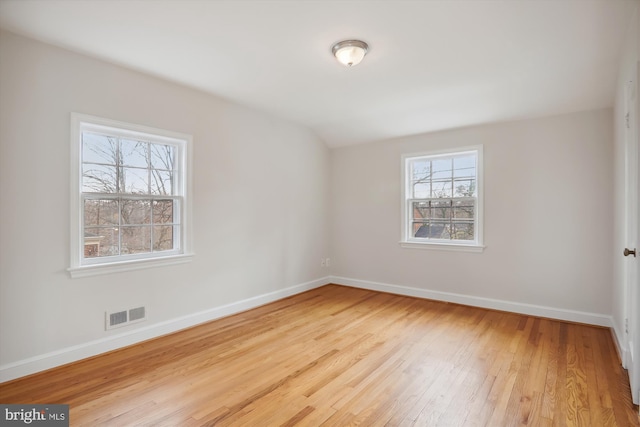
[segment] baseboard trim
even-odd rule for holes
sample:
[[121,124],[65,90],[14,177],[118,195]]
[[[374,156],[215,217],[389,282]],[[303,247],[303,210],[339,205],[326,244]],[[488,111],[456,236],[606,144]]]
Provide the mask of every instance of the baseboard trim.
[[624,336],[626,335],[624,332],[615,321],[612,321],[613,325],[611,329],[612,338],[618,355],[623,368],[628,369],[629,364],[631,361],[631,354],[629,350],[628,343]]
[[0,383],[5,382],[63,365],[91,357],[168,334],[217,319],[238,313],[325,285],[331,282],[329,277],[322,278],[221,306],[169,320],[93,341],[70,347],[0,366]]
[[445,292],[362,280],[336,276],[330,276],[331,283],[339,284],[353,287],[401,295],[428,299],[497,310],[567,321],[613,328],[613,317],[608,315],[570,310],[495,299]]

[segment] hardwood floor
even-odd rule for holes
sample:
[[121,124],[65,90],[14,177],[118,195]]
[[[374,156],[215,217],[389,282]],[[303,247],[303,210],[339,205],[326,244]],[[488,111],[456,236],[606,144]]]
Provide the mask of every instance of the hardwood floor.
[[626,373],[622,370],[608,329],[575,324],[368,291],[333,285],[329,285],[233,316],[84,361],[0,385],[0,403],[69,403],[71,425],[156,426],[343,426],[352,425],[375,426],[638,426],[637,408],[632,407]]

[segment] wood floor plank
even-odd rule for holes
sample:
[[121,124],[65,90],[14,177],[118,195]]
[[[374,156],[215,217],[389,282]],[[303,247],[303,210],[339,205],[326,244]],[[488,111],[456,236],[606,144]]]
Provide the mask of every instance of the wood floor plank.
[[0,385],[0,403],[69,403],[71,425],[78,426],[382,426],[620,426],[639,426],[637,408],[631,403],[627,373],[622,369],[608,329],[333,285],[328,285],[232,316],[106,354]]

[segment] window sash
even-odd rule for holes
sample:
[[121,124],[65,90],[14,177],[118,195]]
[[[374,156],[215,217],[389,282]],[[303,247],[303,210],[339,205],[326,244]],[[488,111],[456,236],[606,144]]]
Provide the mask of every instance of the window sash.
[[[165,256],[180,254],[182,249],[181,228],[181,214],[183,203],[183,198],[178,196],[130,195],[116,195],[109,193],[96,194],[92,193],[85,193],[81,195],[82,243],[83,249],[92,240],[87,235],[87,230],[113,229],[118,237],[117,242],[118,254],[90,257],[85,256],[82,252],[82,263],[86,265],[146,258],[150,257]],[[86,204],[87,200],[109,200],[117,202],[117,222],[98,224],[86,224]],[[122,230],[130,227],[148,228],[150,246],[148,251],[135,253],[123,253]],[[149,201],[149,222],[124,222],[122,215],[122,201]],[[154,217],[153,202],[168,201],[172,201],[172,222],[155,222]],[[172,227],[172,248],[163,250],[153,248],[158,227]]]
[[[466,152],[443,155],[420,156],[409,158],[406,178],[408,187],[406,197],[411,198],[443,198],[459,196],[475,196],[477,192],[477,172],[478,164],[476,152]],[[420,194],[429,193],[423,196],[416,196],[417,186],[421,186]],[[465,191],[464,183],[468,184]]]
[[[430,198],[408,199],[406,209],[408,213],[407,230],[406,229],[408,240],[423,241],[462,242],[468,243],[477,241],[477,213],[478,205],[476,197],[454,197],[450,198]],[[449,230],[455,230],[457,225],[470,224],[473,229],[473,235],[470,239],[456,238],[438,238],[425,236],[421,237],[416,236],[414,228],[415,224],[423,224],[427,226],[434,224],[438,224],[449,227]],[[428,212],[428,216],[419,217],[415,213],[419,212],[421,207],[416,207],[416,204],[426,204],[421,208]],[[456,212],[463,212],[468,211],[471,206],[473,212],[471,217],[456,216]],[[447,210],[450,215],[434,215],[434,211],[441,211]],[[440,206],[433,206],[441,203],[447,203]]]
[[[104,187],[112,187],[109,193],[118,194],[143,194],[178,195],[182,194],[180,181],[181,173],[181,146],[173,142],[159,141],[153,135],[119,136],[117,130],[110,132],[103,128],[98,134],[91,126],[86,126],[81,129],[80,135],[81,143],[80,155],[81,159],[81,186],[80,190],[83,194],[88,193],[103,193]],[[123,153],[124,145],[133,142],[146,146],[144,156],[136,155],[143,163],[134,164],[127,161],[131,154],[127,155]],[[85,153],[85,148],[92,145],[97,146],[95,142],[91,143],[90,136],[108,140],[110,153]],[[136,178],[143,184],[143,188],[137,190],[133,187],[127,188],[127,177]],[[170,153],[165,153],[170,159],[170,166],[160,160],[158,154],[164,147],[170,147]],[[85,171],[95,171],[96,177],[86,175]],[[91,184],[103,187],[92,192]],[[167,177],[169,183],[167,192],[165,184]]]

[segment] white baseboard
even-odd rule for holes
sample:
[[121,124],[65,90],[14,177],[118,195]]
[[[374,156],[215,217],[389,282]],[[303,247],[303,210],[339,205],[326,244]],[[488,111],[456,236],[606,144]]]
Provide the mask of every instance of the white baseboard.
[[615,321],[612,321],[613,325],[611,328],[612,337],[619,357],[623,368],[627,369],[632,360],[631,355],[624,331]]
[[81,344],[0,366],[0,383],[94,356],[184,329],[200,324],[247,310],[325,285],[330,283],[329,276],[312,281],[225,305],[162,322],[139,328],[119,334]]
[[365,289],[421,298],[448,302],[471,306],[555,319],[607,327],[613,327],[613,318],[609,315],[577,311],[565,309],[521,303],[474,296],[415,288],[411,287],[333,276],[330,276],[331,283],[332,283]]

